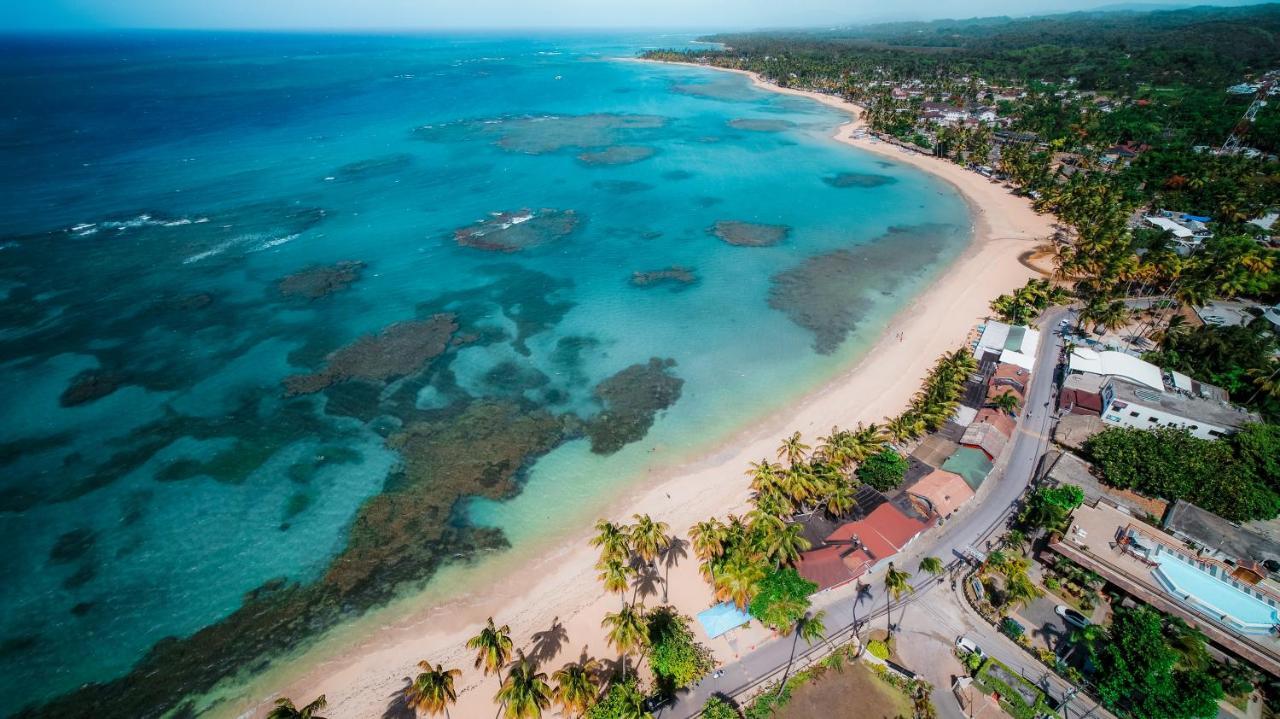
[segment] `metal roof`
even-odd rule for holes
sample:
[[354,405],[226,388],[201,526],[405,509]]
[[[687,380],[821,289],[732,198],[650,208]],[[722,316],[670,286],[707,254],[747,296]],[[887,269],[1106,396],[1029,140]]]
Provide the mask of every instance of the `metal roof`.
[[1081,372],[1099,375],[1120,377],[1157,390],[1164,390],[1162,374],[1158,367],[1141,359],[1116,351],[1097,351],[1082,347],[1076,347],[1072,351],[1069,361],[1070,372]]

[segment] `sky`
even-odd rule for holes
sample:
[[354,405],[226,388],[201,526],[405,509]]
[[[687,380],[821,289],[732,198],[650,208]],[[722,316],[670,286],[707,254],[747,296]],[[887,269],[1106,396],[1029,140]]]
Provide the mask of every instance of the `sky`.
[[[1121,0],[893,0],[709,0],[0,0],[0,28],[11,31],[129,28],[233,29],[392,29],[415,30],[478,28],[639,28],[730,29],[781,27],[821,27],[863,22],[1005,15],[1019,16],[1095,8]],[[1199,4],[1248,4],[1239,0],[1189,2],[1159,0],[1150,9]]]

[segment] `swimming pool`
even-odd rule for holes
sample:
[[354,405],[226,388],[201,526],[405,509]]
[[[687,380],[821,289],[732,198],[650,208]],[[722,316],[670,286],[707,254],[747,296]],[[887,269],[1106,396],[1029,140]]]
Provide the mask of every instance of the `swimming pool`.
[[1275,607],[1259,597],[1205,572],[1181,554],[1161,550],[1154,558],[1158,565],[1153,571],[1153,575],[1162,588],[1196,611],[1246,634],[1269,634],[1280,621]]

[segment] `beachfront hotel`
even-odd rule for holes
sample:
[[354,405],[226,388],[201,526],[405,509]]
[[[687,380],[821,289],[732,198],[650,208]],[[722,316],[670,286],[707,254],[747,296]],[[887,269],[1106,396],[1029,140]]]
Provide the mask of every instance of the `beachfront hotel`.
[[[1271,578],[1268,565],[1273,566],[1279,549],[1275,543],[1224,522],[1207,529],[1194,519],[1178,520],[1185,512],[1170,511],[1166,526],[1178,534],[1163,531],[1136,519],[1133,515],[1102,500],[1093,506],[1083,505],[1075,511],[1067,534],[1051,539],[1050,550],[1096,573],[1129,596],[1169,614],[1179,616],[1201,631],[1213,644],[1275,676],[1280,676],[1280,584]],[[1191,539],[1187,529],[1204,538],[1199,541]]]

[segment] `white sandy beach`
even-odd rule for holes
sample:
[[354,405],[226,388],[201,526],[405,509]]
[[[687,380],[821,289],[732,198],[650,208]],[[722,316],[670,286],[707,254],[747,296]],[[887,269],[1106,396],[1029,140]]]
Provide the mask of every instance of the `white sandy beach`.
[[[1019,285],[1034,274],[1018,257],[1052,235],[1052,217],[1037,215],[1027,202],[979,175],[948,162],[908,152],[872,139],[854,139],[860,108],[835,97],[772,86],[747,72],[761,88],[807,97],[851,113],[852,120],[839,128],[834,139],[928,171],[952,184],[968,200],[973,212],[974,242],[935,284],[895,317],[875,346],[852,368],[820,390],[768,418],[701,459],[651,479],[615,501],[608,517],[627,522],[633,513],[649,513],[683,535],[691,524],[713,514],[744,511],[749,490],[744,472],[750,461],[774,456],[780,437],[799,429],[811,443],[834,427],[882,420],[901,411],[938,355],[961,345],[972,327],[987,314],[990,299]],[[324,715],[332,719],[380,718],[421,659],[464,670],[453,717],[493,717],[497,680],[472,669],[472,654],[462,646],[488,616],[510,625],[516,646],[530,650],[533,635],[560,623],[567,638],[558,654],[541,665],[548,674],[584,652],[594,657],[615,658],[600,629],[600,618],[619,607],[617,595],[604,595],[593,568],[597,553],[587,545],[590,527],[567,528],[556,549],[515,568],[503,568],[490,589],[413,613],[383,626],[365,627],[355,644],[280,685],[261,679],[256,704],[227,702],[214,714],[263,716],[275,696],[286,695],[304,702],[323,692],[330,703]],[[669,601],[690,616],[713,604],[709,588],[699,577],[692,553],[671,574]],[[749,650],[766,635],[758,629],[738,634],[732,645],[723,638],[708,643],[721,663]],[[643,600],[651,606],[661,603],[660,594]]]

